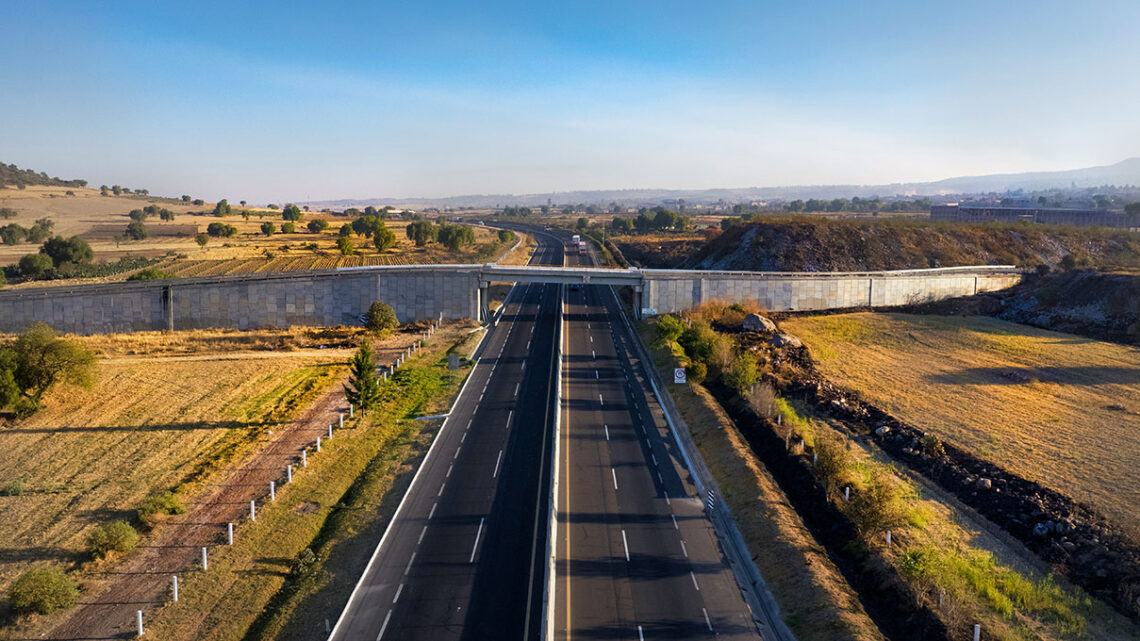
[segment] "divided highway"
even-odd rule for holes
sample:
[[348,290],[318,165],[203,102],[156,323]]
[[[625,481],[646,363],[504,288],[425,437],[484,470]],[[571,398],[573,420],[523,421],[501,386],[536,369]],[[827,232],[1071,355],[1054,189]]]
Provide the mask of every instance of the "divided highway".
[[[542,626],[546,536],[552,438],[556,313],[559,285],[520,285],[511,289],[501,319],[486,342],[483,356],[474,368],[330,637],[333,641],[384,640],[512,639],[537,638]],[[531,264],[563,264],[562,244],[541,236]]]
[[[555,597],[553,601],[555,636],[564,639],[758,639],[759,635],[731,571],[721,553],[713,527],[704,512],[703,497],[698,496],[637,359],[630,332],[612,287],[585,286],[569,290],[565,307],[563,402],[559,440]],[[573,257],[591,261],[590,256]]]

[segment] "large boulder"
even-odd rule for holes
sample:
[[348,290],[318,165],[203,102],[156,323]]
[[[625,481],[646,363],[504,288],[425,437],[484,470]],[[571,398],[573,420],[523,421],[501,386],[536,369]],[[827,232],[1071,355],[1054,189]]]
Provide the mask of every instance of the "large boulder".
[[766,332],[773,332],[777,329],[775,323],[767,318],[753,313],[747,315],[742,322],[742,328],[747,331]]
[[776,347],[798,347],[802,346],[802,342],[796,337],[790,334],[784,333],[778,333],[769,340]]

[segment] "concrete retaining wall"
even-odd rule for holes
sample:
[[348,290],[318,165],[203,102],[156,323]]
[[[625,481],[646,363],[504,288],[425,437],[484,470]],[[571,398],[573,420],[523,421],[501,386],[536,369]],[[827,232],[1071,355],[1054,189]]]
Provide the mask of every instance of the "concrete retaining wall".
[[18,332],[41,320],[60,331],[81,334],[218,327],[244,329],[298,325],[328,326],[360,323],[360,317],[374,300],[390,303],[401,322],[437,318],[479,318],[480,283],[505,277],[543,282],[588,282],[639,287],[642,315],[678,312],[707,301],[754,302],[771,311],[891,306],[966,295],[1008,287],[1020,281],[1020,273],[1009,267],[982,267],[859,273],[787,273],[559,268],[494,268],[477,265],[417,265],[164,280],[0,291],[0,332]]
[[61,331],[80,334],[217,327],[245,329],[297,325],[330,326],[344,324],[360,324],[359,318],[373,301],[379,300],[392,305],[401,321],[437,318],[441,312],[446,318],[478,317],[479,266],[443,266],[431,265],[360,271],[338,270],[206,278],[172,279],[71,287],[54,287],[0,292],[0,332],[17,332],[40,320]]
[[645,278],[642,299],[642,315],[680,312],[704,302],[716,300],[731,302],[758,302],[759,306],[770,311],[789,311],[902,305],[967,295],[1006,288],[1020,282],[1020,274],[1012,267],[971,267],[961,268],[854,273],[804,273],[643,270]]

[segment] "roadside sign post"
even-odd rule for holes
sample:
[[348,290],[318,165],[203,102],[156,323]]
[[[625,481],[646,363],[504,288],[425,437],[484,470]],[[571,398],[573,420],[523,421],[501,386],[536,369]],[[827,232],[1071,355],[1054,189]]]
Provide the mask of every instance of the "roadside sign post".
[[676,367],[678,368],[674,368],[674,384],[685,384],[687,380],[685,369],[681,367]]

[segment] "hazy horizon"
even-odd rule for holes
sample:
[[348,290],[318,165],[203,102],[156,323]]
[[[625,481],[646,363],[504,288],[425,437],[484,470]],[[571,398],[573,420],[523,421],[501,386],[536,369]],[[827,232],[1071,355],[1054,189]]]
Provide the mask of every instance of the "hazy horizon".
[[1140,61],[1140,44],[1130,31],[1140,20],[1140,5],[1121,2],[1087,2],[1079,11],[1062,2],[963,3],[922,7],[892,0],[853,5],[833,1],[805,8],[731,2],[698,9],[686,3],[578,3],[566,9],[517,3],[387,6],[194,3],[174,6],[127,2],[96,8],[83,3],[48,2],[8,7],[1,31],[0,159],[55,175],[148,188],[151,192],[258,202],[537,193],[624,189],[682,189],[925,182],[959,176],[1058,170],[1111,164],[1136,155],[1140,123],[1132,114],[1140,89],[1125,80]]

